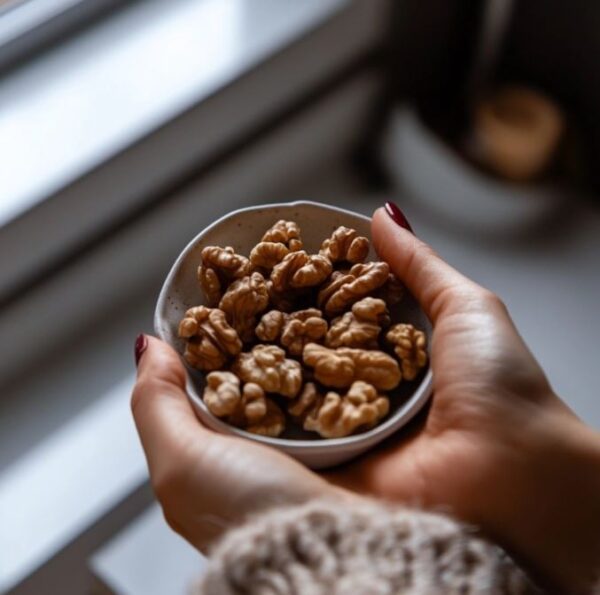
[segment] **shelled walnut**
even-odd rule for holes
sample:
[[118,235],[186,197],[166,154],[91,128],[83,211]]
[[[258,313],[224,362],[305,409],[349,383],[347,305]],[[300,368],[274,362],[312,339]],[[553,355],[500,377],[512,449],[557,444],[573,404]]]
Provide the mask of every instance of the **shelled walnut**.
[[356,302],[369,295],[387,282],[389,274],[389,265],[384,262],[370,262],[368,263],[354,265],[349,272],[331,276],[331,281],[320,290],[317,300],[319,305],[327,315],[332,316],[340,314]]
[[257,326],[255,332],[258,339],[268,342],[277,342],[286,349],[289,354],[295,356],[300,356],[305,344],[322,340],[327,332],[328,326],[319,309],[311,308],[289,313],[273,310],[264,315]]
[[401,366],[403,377],[407,380],[414,380],[417,376],[419,372],[427,363],[427,340],[424,332],[417,330],[412,324],[395,324],[386,334],[386,340],[394,347],[394,351],[401,362]]
[[209,306],[213,307],[217,305],[226,289],[232,281],[248,275],[251,269],[251,264],[248,258],[235,253],[232,247],[223,248],[216,246],[206,246],[201,253],[201,263],[197,271],[198,280],[204,292]]
[[284,244],[290,252],[301,250],[303,247],[303,243],[301,239],[299,226],[294,221],[279,220],[268,230],[264,234],[260,242],[275,242]]
[[280,435],[285,427],[285,420],[282,410],[270,399],[266,397],[263,390],[259,385],[252,383],[246,383],[240,390],[240,379],[234,374],[230,372],[212,372],[207,375],[203,399],[208,409],[217,417],[225,419],[230,424],[253,433],[275,437]]
[[325,257],[318,255],[310,255],[302,250],[289,253],[283,260],[274,267],[270,276],[274,290],[280,293],[296,289],[300,289],[314,287],[321,284],[332,272],[332,266],[330,261]]
[[356,380],[362,380],[371,384],[380,390],[392,390],[400,383],[402,376],[397,361],[386,353],[376,350],[357,349],[344,347],[332,349],[314,343],[310,343],[305,346],[303,353],[303,360],[304,364],[314,369],[315,379],[326,386],[337,388],[343,388],[349,386]]
[[253,340],[256,316],[268,307],[269,299],[268,291],[263,277],[259,272],[255,272],[250,275],[242,278],[232,283],[223,296],[219,303],[219,307],[225,314],[229,323],[236,330],[243,341],[247,342]]
[[270,271],[275,265],[282,261],[289,251],[285,244],[278,242],[261,242],[252,249],[249,257],[250,261],[254,266],[263,268]]
[[382,328],[390,325],[390,319],[386,304],[384,300],[368,297],[357,302],[352,306],[352,310],[333,320],[325,339],[325,345],[330,348],[345,347],[372,349],[378,349],[378,339]]
[[291,415],[299,420],[302,424],[303,429],[316,432],[324,438],[337,438],[351,435],[358,429],[366,430],[376,425],[389,412],[389,399],[385,396],[378,393],[374,386],[362,381],[354,381],[346,394],[342,395],[330,390],[325,396],[320,395],[314,383],[307,383],[297,402],[293,403],[289,410]]
[[319,253],[329,259],[332,263],[345,262],[355,264],[364,262],[369,252],[370,241],[364,236],[360,236],[356,230],[341,226],[334,231],[330,237],[323,241],[321,248]]
[[299,393],[302,382],[302,368],[299,362],[285,358],[285,351],[278,346],[259,344],[249,352],[240,353],[231,367],[231,371],[238,375],[241,380],[258,384],[265,392],[278,394],[288,398],[293,398]]
[[184,317],[179,324],[178,333],[180,337],[186,340],[185,359],[193,367],[206,371],[215,370],[223,367],[230,358],[238,354],[242,348],[242,343],[236,331],[228,323],[223,310],[199,306],[187,310]]

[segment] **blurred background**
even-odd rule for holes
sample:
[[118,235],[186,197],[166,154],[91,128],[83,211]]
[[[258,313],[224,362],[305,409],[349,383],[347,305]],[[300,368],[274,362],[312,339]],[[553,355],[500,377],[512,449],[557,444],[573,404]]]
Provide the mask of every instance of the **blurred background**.
[[243,0],[0,0],[0,594],[183,594],[202,569],[202,558],[167,528],[149,490],[145,464],[129,412],[128,400],[133,381],[133,341],[140,331],[152,332],[152,310],[166,272],[187,241],[214,219],[234,209],[252,204],[308,198],[368,213],[391,197],[402,206],[418,235],[433,245],[449,262],[501,295],[557,392],[590,424],[600,429],[599,379],[600,229],[600,5],[586,0]]

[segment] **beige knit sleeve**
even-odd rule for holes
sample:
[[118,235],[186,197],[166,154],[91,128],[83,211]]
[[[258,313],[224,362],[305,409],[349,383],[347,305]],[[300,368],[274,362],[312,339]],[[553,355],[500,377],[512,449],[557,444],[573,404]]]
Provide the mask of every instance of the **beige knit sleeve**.
[[497,547],[477,537],[466,527],[444,516],[402,508],[389,508],[369,501],[352,505],[321,501],[272,511],[256,517],[243,526],[230,531],[214,550],[202,581],[199,593],[203,595],[429,595],[435,593],[476,595],[525,594],[540,593],[528,581],[522,571]]

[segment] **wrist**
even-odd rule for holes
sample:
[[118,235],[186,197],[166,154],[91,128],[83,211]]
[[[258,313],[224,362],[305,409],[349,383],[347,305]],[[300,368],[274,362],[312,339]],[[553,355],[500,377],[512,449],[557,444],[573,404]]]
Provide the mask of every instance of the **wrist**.
[[506,547],[541,579],[562,592],[587,593],[600,578],[600,436],[570,413],[560,409],[543,415],[534,426],[530,450],[522,455],[527,462],[521,466],[520,477],[515,478],[516,486],[510,508],[504,510],[504,522],[494,530]]

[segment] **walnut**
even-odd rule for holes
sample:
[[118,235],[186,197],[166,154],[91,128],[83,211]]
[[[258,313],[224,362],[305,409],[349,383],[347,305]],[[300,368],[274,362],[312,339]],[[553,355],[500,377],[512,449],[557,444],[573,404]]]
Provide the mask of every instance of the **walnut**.
[[287,350],[289,354],[296,356],[301,356],[305,345],[310,342],[315,342],[324,338],[327,332],[328,326],[327,322],[322,317],[321,312],[317,309],[312,308],[292,313],[289,317],[283,328],[281,335],[281,343]]
[[349,386],[355,379],[355,369],[354,360],[347,355],[343,355],[336,350],[330,349],[314,343],[308,343],[303,350],[303,361],[305,365],[314,368],[315,379],[327,386],[336,387],[344,387]]
[[426,347],[427,341],[425,333],[417,329],[410,324],[396,324],[386,333],[386,340],[394,346],[394,350],[401,363],[401,368],[403,377],[408,380],[414,380],[420,371],[427,363],[427,351]]
[[388,280],[389,272],[389,265],[384,262],[371,262],[367,263],[354,265],[347,274],[341,273],[337,275],[332,275],[331,281],[322,288],[318,296],[318,303],[327,315],[332,316],[340,313],[356,302],[367,296],[379,288]]
[[290,252],[301,250],[304,246],[300,237],[300,228],[294,221],[279,220],[268,230],[266,231],[261,240],[263,242],[276,242],[284,244],[288,248]]
[[332,349],[314,343],[310,343],[305,346],[303,353],[303,360],[304,364],[313,368],[316,380],[327,386],[340,388],[350,386],[356,379],[368,382],[380,390],[390,390],[396,387],[400,382],[402,377],[398,363],[395,359],[381,351],[349,348],[343,347]]
[[206,380],[206,385],[203,395],[203,400],[210,412],[217,417],[224,417],[232,415],[239,409],[241,400],[240,389],[240,380],[236,375],[230,372],[218,371],[207,373]]
[[246,383],[244,385],[241,397],[241,403],[244,416],[249,424],[255,424],[263,420],[267,412],[267,400],[263,389],[258,385],[254,383]]
[[324,397],[320,395],[313,383],[307,383],[300,396],[290,409],[290,413],[302,422],[303,428],[308,431],[314,431],[326,438],[338,438],[350,435],[359,429],[366,430],[376,425],[389,412],[389,400],[386,396],[379,394],[374,386],[362,381],[354,381],[344,396],[330,390]]
[[250,262],[255,266],[270,270],[284,258],[289,253],[289,249],[282,243],[276,242],[259,242],[252,250],[250,254]]
[[269,297],[264,278],[260,273],[255,272],[250,275],[242,278],[231,284],[219,303],[219,308],[224,311],[228,321],[238,333],[242,340],[247,342],[253,340],[256,315],[265,310],[269,302]]
[[250,424],[245,428],[248,432],[260,435],[272,437],[279,437],[285,428],[285,417],[283,412],[279,406],[271,399],[265,397],[266,403],[266,411],[265,415],[260,421]]
[[242,348],[242,343],[235,329],[228,324],[224,312],[218,309],[209,308],[205,306],[198,306],[188,310],[179,325],[178,335],[187,341],[184,356],[186,360],[191,366],[204,371],[214,370],[223,367],[229,358],[238,354]]
[[350,283],[355,280],[355,277],[348,272],[337,271],[333,271],[328,281],[320,289],[317,296],[317,304],[322,310],[332,296],[335,295],[338,290],[345,285]]
[[384,300],[368,297],[357,302],[352,306],[352,310],[333,320],[325,340],[325,345],[330,348],[345,347],[372,349],[378,349],[378,339],[382,326],[389,326],[390,320],[386,305]]
[[331,237],[327,239],[323,242],[319,253],[329,259],[332,263],[343,262],[348,262],[354,264],[364,262],[369,252],[369,240],[363,236],[359,236],[356,230],[342,226],[340,226],[332,233]]
[[297,289],[313,287],[322,283],[332,273],[332,266],[330,261],[325,257],[318,255],[308,255],[304,250],[289,253],[284,259],[273,268],[270,278],[272,282],[274,290],[281,293],[293,289]]
[[240,392],[240,379],[232,372],[212,372],[207,375],[207,384],[203,395],[203,399],[208,408],[216,417],[223,418],[230,424],[254,433],[271,436],[280,436],[285,426],[285,419],[282,411],[278,406],[265,396],[263,389],[255,383],[246,383]]
[[287,317],[285,313],[278,310],[272,310],[263,315],[255,330],[256,337],[261,341],[270,342],[277,342],[281,335]]
[[272,310],[264,315],[256,328],[255,334],[260,340],[280,343],[290,355],[301,356],[305,343],[316,342],[324,338],[328,327],[327,321],[323,319],[320,310],[313,308],[294,312],[290,314]]
[[254,347],[250,352],[240,353],[233,364],[231,370],[239,376],[242,381],[256,383],[269,393],[276,393],[288,398],[293,398],[298,394],[302,383],[302,368],[299,362],[285,358],[285,351],[278,346],[261,344]]
[[323,400],[323,395],[320,394],[314,382],[306,382],[301,392],[297,398],[290,402],[288,409],[288,413],[295,419],[303,424],[306,417],[313,411],[319,408]]
[[388,306],[393,306],[399,304],[403,299],[405,291],[404,286],[400,280],[392,273],[390,273],[386,282],[374,293],[375,297],[382,299]]
[[223,294],[232,280],[241,278],[249,274],[251,267],[251,263],[246,257],[236,254],[232,247],[223,248],[216,246],[206,246],[201,253],[201,264],[198,269],[198,279],[206,297],[208,305],[212,307],[217,305]]

